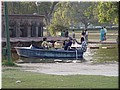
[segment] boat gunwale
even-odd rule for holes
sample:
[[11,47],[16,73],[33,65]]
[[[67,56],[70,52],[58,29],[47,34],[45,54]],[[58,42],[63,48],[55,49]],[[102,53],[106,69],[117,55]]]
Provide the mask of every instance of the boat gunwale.
[[59,49],[39,49],[35,48],[34,50],[34,48],[26,47],[13,47],[16,49],[22,49],[35,51],[43,51],[52,52],[50,51],[55,52],[74,52],[79,51],[77,52],[82,52],[82,51],[77,49],[73,50],[65,50],[61,48]]

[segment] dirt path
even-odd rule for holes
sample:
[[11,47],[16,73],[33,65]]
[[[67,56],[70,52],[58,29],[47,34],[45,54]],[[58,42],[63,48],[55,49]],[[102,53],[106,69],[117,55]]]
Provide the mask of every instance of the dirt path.
[[58,75],[73,75],[77,74],[86,75],[97,75],[112,76],[118,76],[118,64],[93,64],[86,62],[82,62],[84,63],[30,63],[18,64],[18,65],[23,67],[19,68],[22,70],[34,72],[39,73],[51,74]]
[[[75,60],[73,62],[69,62],[68,64],[68,62],[64,63],[60,62],[52,63],[18,63],[16,64],[23,67],[18,68],[22,70],[29,71],[39,73],[51,74],[58,75],[73,75],[77,74],[86,75],[97,75],[112,76],[118,76],[118,64],[117,62],[112,64],[113,63],[109,64],[108,63],[104,64],[93,64],[91,63],[92,57],[92,56],[94,53],[94,51],[89,49],[88,47],[87,52],[84,53],[84,57],[86,61],[87,62],[83,62],[81,63]],[[91,46],[90,43],[89,46]],[[93,44],[92,45],[93,47]]]

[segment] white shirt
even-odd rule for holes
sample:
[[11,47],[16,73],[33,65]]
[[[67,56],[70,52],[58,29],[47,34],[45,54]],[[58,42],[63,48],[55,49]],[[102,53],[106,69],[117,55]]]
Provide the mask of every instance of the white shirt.
[[72,43],[71,47],[81,47],[81,45],[76,43],[75,41],[75,44]]
[[105,33],[107,33],[107,29],[105,27],[104,29]]

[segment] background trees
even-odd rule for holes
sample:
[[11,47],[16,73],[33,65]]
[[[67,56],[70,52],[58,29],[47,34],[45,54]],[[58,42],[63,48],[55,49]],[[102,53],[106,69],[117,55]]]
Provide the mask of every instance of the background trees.
[[36,2],[8,2],[8,8],[9,14],[32,14],[36,12],[37,12],[37,7],[35,3]]
[[49,30],[50,30],[52,35],[55,35],[56,30],[57,31],[66,30],[67,27],[68,29],[72,18],[70,16],[70,12],[71,14],[70,10],[69,6],[70,8],[70,3],[68,2],[60,2],[56,5],[53,15],[53,17],[52,17],[50,26],[48,26]]
[[80,22],[84,24],[85,26],[86,29],[90,24],[92,24],[96,23],[97,20],[95,19],[93,14],[94,8],[95,3],[93,2],[76,2],[72,4],[73,12],[73,17],[75,22],[78,23]]
[[96,10],[98,17],[99,22],[102,23],[109,23],[118,24],[118,14],[119,10],[118,12],[119,3],[117,2],[98,2],[96,5]]
[[[97,19],[95,19],[93,14],[94,4],[93,2],[59,2],[56,7],[57,7],[54,12],[53,19],[50,21],[52,21],[50,26],[49,27],[50,30],[55,32],[56,31],[53,26],[57,26],[60,25],[58,26],[62,25],[61,26],[69,28],[70,26],[74,27],[76,25],[81,22],[81,23],[85,25],[85,29],[86,28],[91,24],[93,24],[97,22]],[[59,29],[58,29],[56,30],[61,30]]]
[[55,31],[65,30],[67,28],[73,27],[81,23],[86,27],[83,28],[88,28],[89,25],[92,24],[95,26],[96,25],[110,25],[117,24],[118,26],[118,9],[119,3],[117,2],[83,2],[42,2],[38,1],[40,2],[8,2],[9,15],[10,14],[35,14],[44,15],[45,17],[45,22],[46,26],[53,36],[55,33]]

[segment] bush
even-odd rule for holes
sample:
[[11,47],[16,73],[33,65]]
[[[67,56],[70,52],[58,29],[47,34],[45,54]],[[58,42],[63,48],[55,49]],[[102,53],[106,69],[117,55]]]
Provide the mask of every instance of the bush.
[[62,30],[62,31],[67,29],[67,27],[60,25],[54,24],[50,24],[52,25],[48,26],[48,29],[53,37],[54,36],[57,34],[55,33]]
[[2,65],[7,66],[17,66],[14,62],[5,60],[2,62]]

